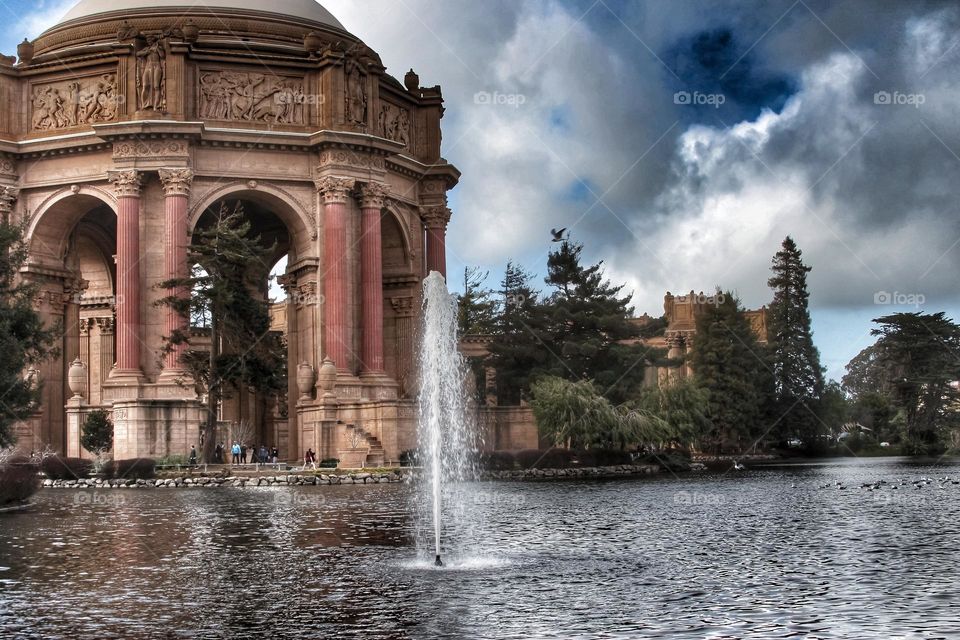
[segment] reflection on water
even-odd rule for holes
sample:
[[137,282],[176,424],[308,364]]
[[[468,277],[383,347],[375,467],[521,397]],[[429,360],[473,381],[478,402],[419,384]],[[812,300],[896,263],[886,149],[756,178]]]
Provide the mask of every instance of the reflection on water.
[[[124,638],[349,637],[363,638],[778,637],[953,637],[960,600],[955,574],[960,558],[960,483],[960,466],[953,463],[921,466],[885,459],[786,466],[740,473],[597,482],[491,484],[477,494],[475,507],[485,515],[469,540],[450,541],[462,554],[440,571],[415,553],[406,485],[279,488],[80,491],[43,491],[33,511],[0,516],[0,637]],[[877,490],[860,487],[886,480]]]

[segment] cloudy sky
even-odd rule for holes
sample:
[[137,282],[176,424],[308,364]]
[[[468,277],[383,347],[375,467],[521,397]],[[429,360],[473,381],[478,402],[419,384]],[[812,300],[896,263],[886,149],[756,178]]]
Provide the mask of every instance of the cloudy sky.
[[[550,227],[568,227],[591,261],[603,259],[609,277],[633,291],[637,313],[661,314],[663,293],[724,288],[737,292],[749,308],[768,303],[769,262],[785,235],[793,235],[813,269],[809,281],[816,342],[831,377],[839,378],[847,360],[870,342],[870,319],[895,310],[942,310],[959,317],[960,194],[960,7],[954,2],[768,0],[754,2],[674,0],[327,0],[324,5],[379,53],[395,77],[414,66],[425,85],[442,84],[446,101],[443,154],[465,173],[451,200],[454,211],[447,244],[451,275],[467,265],[482,265],[495,281],[510,258],[543,277]],[[12,53],[17,42],[54,23],[73,1],[2,2],[6,17],[0,50]]]

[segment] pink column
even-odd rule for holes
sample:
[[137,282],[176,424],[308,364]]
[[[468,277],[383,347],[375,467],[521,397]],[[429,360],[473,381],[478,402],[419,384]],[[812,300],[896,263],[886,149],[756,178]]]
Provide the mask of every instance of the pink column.
[[334,361],[338,371],[348,371],[350,362],[348,293],[347,202],[355,181],[347,178],[326,177],[318,180],[317,187],[324,200],[324,252],[323,271],[324,293],[324,347],[327,357]]
[[421,208],[421,214],[426,232],[426,262],[427,272],[436,271],[446,278],[445,233],[450,217],[450,210],[445,206],[433,206]]
[[[160,169],[159,174],[165,194],[164,206],[165,210],[165,248],[164,257],[165,279],[178,279],[188,276],[187,251],[187,212],[190,187],[194,173],[189,169]],[[168,307],[165,318],[165,337],[188,330],[189,326],[189,316],[185,316]],[[182,372],[181,359],[187,345],[179,344],[166,354],[164,364],[164,372]],[[168,288],[168,295],[186,299],[190,294],[186,287]]]
[[140,273],[139,222],[140,194],[142,174],[136,170],[110,172],[109,180],[113,183],[118,202],[117,239],[117,300],[116,304],[117,324],[117,367],[114,375],[142,375],[140,363]]
[[360,241],[361,263],[362,305],[363,328],[361,348],[362,372],[370,374],[384,374],[383,331],[383,302],[381,226],[381,212],[388,189],[385,184],[367,183],[361,189],[361,237]]

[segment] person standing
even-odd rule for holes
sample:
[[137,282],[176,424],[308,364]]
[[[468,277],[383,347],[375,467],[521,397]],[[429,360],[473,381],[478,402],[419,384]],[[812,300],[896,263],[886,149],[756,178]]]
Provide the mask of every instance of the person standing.
[[189,464],[194,467],[197,463],[197,451],[195,446],[191,444],[191,448],[189,456]]
[[241,463],[246,465],[247,461],[247,445],[245,444],[241,444],[241,454],[240,452],[241,459]]
[[232,458],[232,464],[239,464],[240,460],[241,449],[239,443],[235,441],[231,448]]
[[273,464],[277,464],[279,459],[279,452],[277,447],[273,447],[271,451],[271,455]]

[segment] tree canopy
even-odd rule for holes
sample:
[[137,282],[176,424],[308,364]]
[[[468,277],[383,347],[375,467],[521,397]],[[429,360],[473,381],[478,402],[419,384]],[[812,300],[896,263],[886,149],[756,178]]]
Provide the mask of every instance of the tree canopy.
[[56,353],[55,342],[60,334],[60,326],[46,327],[41,317],[34,309],[34,300],[37,294],[37,287],[17,276],[27,257],[27,246],[24,240],[25,226],[3,218],[0,222],[0,389],[4,390],[0,409],[0,449],[14,444],[13,424],[25,420],[38,409],[41,382],[37,376],[25,376],[28,370]]

